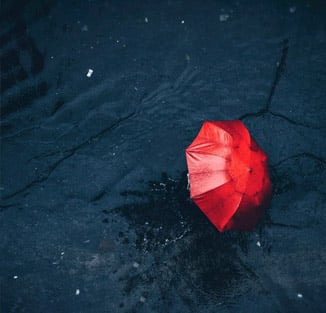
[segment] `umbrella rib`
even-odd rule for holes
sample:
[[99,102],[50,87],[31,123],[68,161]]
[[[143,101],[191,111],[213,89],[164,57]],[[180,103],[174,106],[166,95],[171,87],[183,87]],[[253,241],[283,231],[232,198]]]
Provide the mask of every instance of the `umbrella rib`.
[[205,147],[205,148],[208,147],[213,147],[211,146],[216,147],[216,146],[221,147],[230,147],[230,145],[228,145],[220,143],[214,142],[210,142],[212,143],[207,143],[203,144],[203,143],[192,146],[191,145],[186,149],[189,149],[191,151],[196,151],[197,149],[201,149]]
[[[226,169],[222,169],[218,170],[211,170],[205,171],[195,172],[191,174],[190,175],[190,176],[194,175],[205,174],[213,174],[217,172],[228,172],[228,170]],[[228,176],[232,178],[230,175]]]
[[[223,186],[233,180],[232,179],[230,176],[230,179],[222,184],[206,191],[194,197],[192,198],[194,199],[198,199],[196,198],[201,197],[206,194],[210,192]],[[190,183],[190,187],[191,189],[191,185]]]
[[224,157],[220,155],[213,153],[207,152],[203,152],[197,151],[199,152],[195,151],[197,152],[193,151],[188,151],[189,154],[193,156],[193,154],[209,155],[212,155],[219,158],[224,159],[228,161],[230,160],[230,157]]
[[229,169],[220,169],[218,170],[209,170],[205,171],[195,172],[191,174],[190,175],[190,176],[194,175],[205,174],[212,174],[220,172],[225,172],[229,174],[228,176],[232,179],[230,180],[235,180],[248,174],[247,172],[243,172],[240,174],[236,176],[232,177],[229,173]]

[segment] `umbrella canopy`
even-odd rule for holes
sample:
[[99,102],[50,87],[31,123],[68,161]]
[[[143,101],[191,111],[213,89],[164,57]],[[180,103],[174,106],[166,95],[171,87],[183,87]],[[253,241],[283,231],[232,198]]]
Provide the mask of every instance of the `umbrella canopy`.
[[240,120],[224,121],[204,122],[202,127],[197,136],[186,150],[186,156],[190,189],[190,197],[216,227],[221,232],[228,229],[245,230],[249,231],[253,229],[262,213],[268,207],[271,197],[272,190],[268,171],[267,156],[250,135],[248,130]]

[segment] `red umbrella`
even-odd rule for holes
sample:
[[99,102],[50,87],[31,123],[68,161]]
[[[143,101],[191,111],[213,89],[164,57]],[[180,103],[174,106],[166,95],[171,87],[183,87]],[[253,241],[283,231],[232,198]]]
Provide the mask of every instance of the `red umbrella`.
[[240,120],[229,121],[205,122],[195,139],[186,150],[186,155],[191,198],[220,232],[228,229],[245,230],[252,230],[256,224],[263,211],[268,207],[271,197],[272,190],[268,171],[267,156],[250,135],[248,130]]

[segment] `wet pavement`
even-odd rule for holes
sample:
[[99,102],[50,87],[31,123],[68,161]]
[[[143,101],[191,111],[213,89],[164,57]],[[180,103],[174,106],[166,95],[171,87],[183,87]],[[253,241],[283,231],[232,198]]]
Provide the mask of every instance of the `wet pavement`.
[[[261,312],[325,312],[326,264],[325,164],[326,32],[326,5],[321,1],[186,1],[2,1],[0,37],[1,65],[1,109],[0,312]],[[222,120],[241,119],[268,155],[273,185],[273,197],[271,205],[253,233],[231,232],[219,233],[189,199],[184,150],[192,141],[204,120]]]

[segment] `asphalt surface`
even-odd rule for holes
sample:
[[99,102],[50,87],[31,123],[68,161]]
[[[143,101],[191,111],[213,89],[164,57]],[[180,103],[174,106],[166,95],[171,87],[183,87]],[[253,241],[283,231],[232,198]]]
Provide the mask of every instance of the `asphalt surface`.
[[[326,4],[322,1],[59,1],[54,0],[38,1],[1,1],[0,44],[1,62],[0,303],[0,312],[71,312],[99,313],[109,312],[325,312],[326,262],[325,164],[326,110]],[[253,232],[227,232],[220,234],[189,199],[184,151],[196,135],[204,120],[228,120],[241,119],[268,155],[273,186],[272,204]]]

